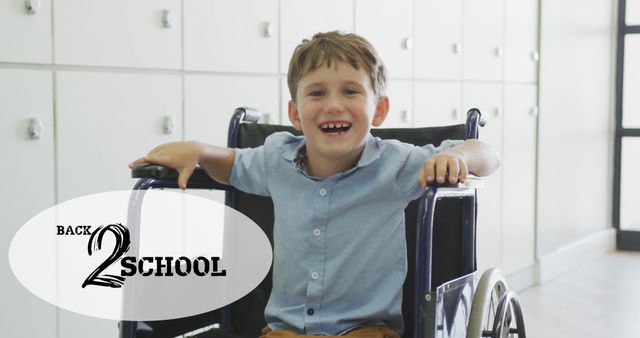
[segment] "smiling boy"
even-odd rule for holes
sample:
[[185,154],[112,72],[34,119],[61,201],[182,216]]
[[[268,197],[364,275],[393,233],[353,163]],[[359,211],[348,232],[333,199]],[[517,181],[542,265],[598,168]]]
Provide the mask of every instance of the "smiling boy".
[[401,309],[402,289],[407,269],[404,221],[404,209],[409,202],[419,197],[426,184],[464,181],[469,171],[481,176],[488,175],[498,167],[499,161],[493,149],[476,140],[445,141],[437,148],[432,145],[418,147],[393,140],[380,140],[370,135],[371,126],[381,126],[389,111],[389,98],[385,95],[386,73],[384,65],[369,42],[357,35],[331,32],[317,34],[297,47],[290,63],[288,78],[291,100],[288,105],[288,116],[294,127],[302,131],[303,137],[287,133],[276,133],[268,137],[263,146],[251,149],[229,149],[192,142],[174,142],[157,147],[146,156],[131,163],[131,167],[140,163],[159,163],[179,170],[179,187],[184,188],[197,163],[214,179],[250,193],[271,197],[274,203],[274,242],[273,289],[264,313],[269,327],[262,333],[269,338],[308,335],[347,335],[355,337],[399,337],[403,330]]

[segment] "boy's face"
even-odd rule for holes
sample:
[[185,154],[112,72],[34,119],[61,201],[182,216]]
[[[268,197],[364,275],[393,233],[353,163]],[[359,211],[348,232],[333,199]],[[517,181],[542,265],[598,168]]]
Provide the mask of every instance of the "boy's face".
[[370,79],[363,68],[356,69],[347,63],[338,61],[329,68],[322,65],[302,76],[298,84],[295,102],[289,101],[289,118],[294,127],[304,133],[307,145],[307,155],[329,160],[356,160],[360,155],[371,126],[378,126],[385,120],[389,107],[388,97],[384,96],[376,100]]

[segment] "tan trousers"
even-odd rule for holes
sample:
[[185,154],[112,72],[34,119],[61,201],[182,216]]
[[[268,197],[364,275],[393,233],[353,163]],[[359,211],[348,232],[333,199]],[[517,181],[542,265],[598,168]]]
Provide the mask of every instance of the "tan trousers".
[[307,335],[299,335],[295,332],[284,330],[279,330],[273,331],[267,327],[262,330],[262,336],[259,338],[341,338],[345,337],[354,338],[400,338],[396,332],[384,326],[364,326],[350,331],[344,336],[329,336]]

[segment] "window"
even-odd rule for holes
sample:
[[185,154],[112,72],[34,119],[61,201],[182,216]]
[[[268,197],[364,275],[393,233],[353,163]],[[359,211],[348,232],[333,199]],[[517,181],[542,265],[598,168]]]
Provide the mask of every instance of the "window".
[[617,249],[628,250],[640,250],[640,124],[640,0],[620,0],[618,22],[618,36],[616,82],[616,115],[614,197],[614,226],[618,229]]

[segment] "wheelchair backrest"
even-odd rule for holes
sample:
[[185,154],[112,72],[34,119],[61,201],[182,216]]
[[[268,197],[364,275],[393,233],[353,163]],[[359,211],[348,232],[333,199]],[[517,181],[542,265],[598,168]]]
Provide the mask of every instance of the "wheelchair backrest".
[[[437,286],[462,275],[461,266],[461,233],[459,225],[462,221],[462,208],[460,203],[445,200],[437,206],[435,219],[434,236],[438,241],[434,242],[432,275],[433,285]],[[244,336],[255,336],[266,324],[264,318],[264,310],[272,288],[271,270],[268,275],[256,289],[231,305],[231,325],[235,333]],[[405,324],[404,337],[412,337],[414,292],[416,231],[419,215],[420,199],[410,203],[405,210],[405,221],[408,257],[408,272],[403,288],[403,316]],[[395,139],[416,145],[434,144],[436,146],[446,139],[465,139],[465,124],[451,126],[403,129],[372,129],[372,134],[383,139]],[[235,189],[227,193],[227,204],[248,216],[264,230],[273,246],[273,204],[270,198],[244,193]],[[293,128],[287,126],[250,123],[241,123],[236,125],[237,130],[229,133],[236,139],[230,139],[229,146],[238,148],[255,147],[262,145],[266,137],[275,132],[288,131],[296,135],[301,134]]]

